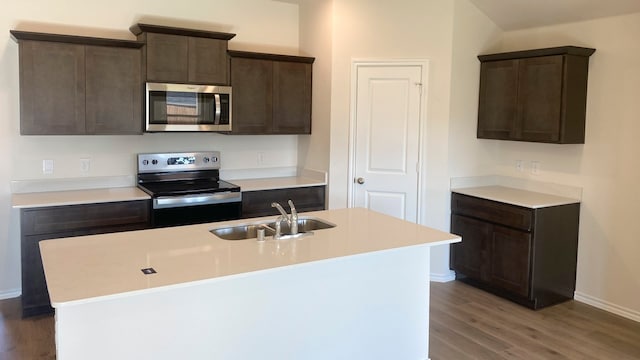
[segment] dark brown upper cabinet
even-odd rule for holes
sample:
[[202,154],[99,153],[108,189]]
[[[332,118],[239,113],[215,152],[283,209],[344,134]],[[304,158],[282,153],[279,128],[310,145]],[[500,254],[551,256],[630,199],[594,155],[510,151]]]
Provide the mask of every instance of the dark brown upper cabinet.
[[137,36],[138,40],[145,42],[144,50],[146,61],[146,82],[156,82],[229,85],[227,48],[228,42],[235,34],[188,29],[144,24],[135,24],[129,30]]
[[312,65],[315,59],[310,57],[290,56],[238,51],[228,51],[231,58],[231,85],[233,89],[233,102],[232,106],[233,120],[233,127],[232,134],[311,134]]
[[569,46],[477,56],[481,62],[477,138],[565,144],[583,144],[585,139],[585,122],[589,55],[594,53],[595,49]]
[[16,31],[11,30],[12,37],[19,43],[21,131],[21,135],[33,135],[142,134],[142,66],[140,42]]

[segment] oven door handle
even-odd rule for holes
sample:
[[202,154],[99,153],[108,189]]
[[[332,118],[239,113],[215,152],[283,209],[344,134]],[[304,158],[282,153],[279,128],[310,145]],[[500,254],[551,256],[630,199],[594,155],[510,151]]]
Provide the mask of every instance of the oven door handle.
[[153,199],[153,208],[156,209],[178,207],[192,206],[227,203],[234,202],[242,202],[242,197],[241,192],[219,192],[217,193],[208,193],[178,196],[168,196],[158,197]]

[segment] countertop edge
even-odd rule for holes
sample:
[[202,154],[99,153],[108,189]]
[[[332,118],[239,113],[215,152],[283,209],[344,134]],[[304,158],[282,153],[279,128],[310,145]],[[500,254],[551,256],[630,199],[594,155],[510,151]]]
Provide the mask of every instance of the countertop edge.
[[117,188],[91,189],[81,190],[70,190],[45,192],[12,194],[11,199],[11,207],[15,209],[23,209],[62,206],[84,205],[89,204],[127,201],[150,200],[150,196],[136,187],[119,187]]
[[[558,206],[580,203],[579,199],[564,197],[515,188],[500,186],[481,186],[477,187],[461,188],[452,189],[450,192],[479,198],[508,204],[533,209],[537,209]],[[511,194],[500,194],[500,187]],[[518,195],[525,197],[529,197],[529,199],[517,199]],[[539,200],[532,201],[531,198],[538,198]],[[486,190],[495,190],[496,191],[488,191]]]

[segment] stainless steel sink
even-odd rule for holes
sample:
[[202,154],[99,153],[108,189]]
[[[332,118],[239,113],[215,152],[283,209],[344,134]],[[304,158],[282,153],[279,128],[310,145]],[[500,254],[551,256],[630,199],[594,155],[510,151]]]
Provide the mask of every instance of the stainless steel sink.
[[[310,232],[310,231],[326,229],[335,227],[336,225],[317,218],[302,217],[297,220],[298,226],[298,232],[301,233]],[[291,229],[289,225],[285,220],[281,224],[281,228],[282,234],[289,234]],[[275,228],[275,222],[271,222],[267,224],[270,228]]]
[[[265,236],[270,237],[274,235],[275,221],[264,221],[256,223],[245,224],[228,227],[218,228],[210,230],[211,233],[224,240],[240,240],[257,238],[257,229],[265,229]],[[286,239],[295,238],[312,235],[312,231],[326,229],[335,227],[336,225],[321,219],[313,217],[300,217],[297,222],[298,224],[298,234],[290,235],[290,227],[284,220],[281,224],[281,235],[280,239]]]
[[231,227],[227,227],[210,230],[211,233],[217,236],[222,239],[227,240],[241,240],[253,238],[257,238],[257,230],[261,228],[265,228],[265,236],[274,236],[274,231],[263,226],[266,223],[259,223],[253,224],[239,225]]

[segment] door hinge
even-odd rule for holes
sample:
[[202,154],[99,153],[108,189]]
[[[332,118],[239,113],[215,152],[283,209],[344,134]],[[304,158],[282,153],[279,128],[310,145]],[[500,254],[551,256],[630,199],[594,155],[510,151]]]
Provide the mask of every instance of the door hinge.
[[421,82],[416,82],[415,85],[418,86],[420,95],[422,95],[423,85]]

